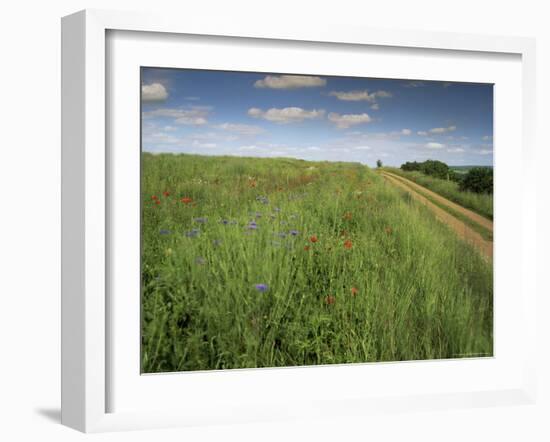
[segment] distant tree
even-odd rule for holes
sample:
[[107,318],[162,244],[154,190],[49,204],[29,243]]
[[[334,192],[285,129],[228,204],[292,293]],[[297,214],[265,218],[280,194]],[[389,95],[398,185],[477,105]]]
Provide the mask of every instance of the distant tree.
[[460,184],[460,189],[464,191],[469,191],[477,193],[484,193],[493,194],[493,172],[492,168],[482,167],[477,167],[469,170]]
[[419,163],[415,161],[411,162],[407,162],[401,165],[401,169],[405,171],[420,171],[422,163]]
[[449,169],[448,165],[440,161],[436,160],[427,160],[421,164],[421,170],[424,174],[438,178],[443,179],[449,179]]
[[376,162],[377,167],[380,168],[384,165],[383,164],[381,160],[379,158]]
[[451,169],[449,171],[449,179],[455,182],[461,184],[466,174],[458,173]]

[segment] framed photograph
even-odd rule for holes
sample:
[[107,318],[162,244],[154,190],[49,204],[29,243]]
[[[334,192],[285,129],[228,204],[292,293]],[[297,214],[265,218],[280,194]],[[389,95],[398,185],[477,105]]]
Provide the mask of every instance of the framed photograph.
[[[315,26],[299,29],[239,23],[223,24],[103,11],[82,11],[63,19],[62,422],[84,432],[257,421],[426,409],[532,403],[536,392],[534,370],[535,294],[532,260],[535,245],[534,182],[529,172],[534,160],[534,42],[530,39]],[[509,178],[522,172],[522,188]]]

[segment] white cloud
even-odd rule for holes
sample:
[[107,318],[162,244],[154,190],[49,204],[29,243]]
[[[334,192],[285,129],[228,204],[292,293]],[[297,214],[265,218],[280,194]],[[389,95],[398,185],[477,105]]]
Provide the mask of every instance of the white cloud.
[[447,152],[452,153],[461,153],[465,151],[463,148],[457,147],[455,148],[451,148],[447,149]]
[[326,112],[321,109],[306,110],[298,107],[287,107],[285,108],[271,108],[265,111],[258,108],[250,108],[248,111],[248,115],[255,118],[260,118],[269,121],[282,124],[297,122],[301,122],[307,119],[313,119],[322,118]]
[[174,119],[174,122],[178,124],[189,125],[203,125],[207,123],[208,110],[204,108],[183,109],[165,108],[160,108],[151,111],[147,111],[142,114],[144,118],[164,117]]
[[153,83],[151,84],[145,84],[141,86],[141,95],[142,101],[147,102],[154,102],[165,101],[168,96],[166,89],[161,83]]
[[491,141],[493,140],[493,136],[486,135],[482,137],[482,140],[485,141]]
[[307,148],[306,149],[306,150],[311,151],[321,151],[322,149],[316,146],[311,146]]
[[355,150],[368,150],[372,149],[368,146],[364,145],[362,146],[356,146],[352,148]]
[[493,153],[493,150],[491,149],[481,149],[477,151],[478,154],[483,155],[489,155]]
[[347,114],[329,113],[328,118],[331,122],[335,123],[337,127],[343,129],[348,128],[354,125],[368,123],[372,120],[370,116],[366,113],[358,114]]
[[407,135],[407,136],[412,134],[412,131],[409,129],[405,129],[407,128],[403,129],[402,128],[401,134],[403,135]]
[[432,149],[440,149],[445,147],[445,145],[440,143],[433,142],[429,142],[424,145],[425,148]]
[[373,104],[369,107],[373,110],[379,110],[379,108],[380,108],[378,103],[375,103]]
[[193,140],[192,142],[192,146],[202,148],[216,148],[218,144],[214,143],[204,143],[202,142],[197,140]]
[[427,136],[428,134],[428,132],[424,131],[419,131],[416,133],[420,136]]
[[227,131],[240,134],[241,135],[256,135],[264,132],[263,128],[257,126],[244,124],[228,123],[225,123],[215,126],[216,128]]
[[392,93],[382,90],[369,93],[367,89],[362,91],[356,90],[347,92],[341,91],[333,91],[329,93],[330,96],[334,96],[340,100],[345,101],[363,101],[374,102],[378,98],[387,98],[392,97]]
[[454,131],[456,130],[456,126],[451,126],[447,127],[441,127],[433,128],[429,130],[429,133],[434,134],[440,134]]
[[293,89],[307,87],[321,87],[326,85],[326,80],[322,78],[313,76],[291,75],[272,76],[268,74],[264,79],[255,81],[254,86],[257,88],[286,89]]

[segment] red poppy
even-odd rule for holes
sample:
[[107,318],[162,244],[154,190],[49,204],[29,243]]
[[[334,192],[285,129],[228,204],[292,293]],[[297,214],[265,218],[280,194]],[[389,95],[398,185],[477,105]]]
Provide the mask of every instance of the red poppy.
[[355,287],[353,287],[352,286],[351,291],[352,296],[356,296],[359,290]]
[[158,197],[155,195],[154,195],[150,198],[153,200],[158,200]]
[[156,199],[158,200],[155,200],[155,204],[158,205],[162,204],[161,203],[160,200]]
[[346,240],[344,243],[344,248],[349,249],[351,249],[353,245],[351,240]]
[[164,191],[163,194],[166,198],[167,197],[170,195],[170,192],[166,191]]
[[188,204],[192,202],[193,200],[192,198],[188,197],[183,197],[182,199],[181,197],[181,202],[185,204]]
[[331,305],[335,303],[335,297],[331,295],[327,296],[326,295],[325,302],[327,305]]
[[310,240],[310,242],[314,243],[318,242],[318,239],[316,235],[312,235],[314,236],[311,236],[309,240]]
[[307,251],[311,250],[310,249],[310,246],[306,245],[305,247],[304,245],[304,250]]

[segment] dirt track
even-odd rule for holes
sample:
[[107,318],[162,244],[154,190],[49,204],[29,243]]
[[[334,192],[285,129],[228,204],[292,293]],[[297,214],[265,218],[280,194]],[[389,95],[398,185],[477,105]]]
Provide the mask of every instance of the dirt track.
[[429,196],[440,204],[445,205],[460,213],[485,228],[493,232],[493,223],[485,218],[413,182],[382,170],[381,175],[389,182],[403,190],[407,191],[414,198],[426,206],[435,213],[436,218],[448,225],[462,238],[466,241],[472,244],[487,258],[492,259],[493,253],[493,242],[485,239],[476,231],[460,220],[426,198],[419,191]]

